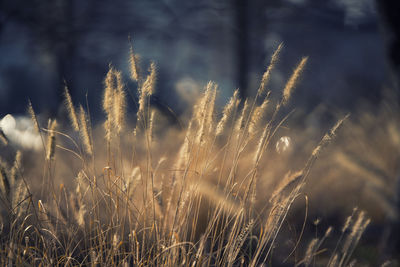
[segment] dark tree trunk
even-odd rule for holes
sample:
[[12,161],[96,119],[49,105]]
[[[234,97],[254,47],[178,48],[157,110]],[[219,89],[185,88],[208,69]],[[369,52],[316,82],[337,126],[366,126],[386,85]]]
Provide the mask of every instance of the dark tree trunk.
[[75,28],[74,1],[64,1],[65,8],[62,12],[63,15],[61,24],[63,27],[64,32],[59,35],[61,39],[58,45],[56,53],[56,57],[58,70],[57,91],[56,90],[57,105],[52,111],[53,115],[58,115],[59,109],[62,103],[64,98],[63,93],[65,84],[67,85],[72,96],[77,96],[75,85],[75,77],[74,73],[77,39],[78,39],[77,32]]
[[[392,81],[397,100],[400,105],[400,1],[396,0],[377,0],[375,1],[380,19],[381,27],[385,41],[387,58],[390,68]],[[400,222],[399,217],[395,219],[388,219],[385,228],[386,233],[383,237],[382,248],[385,251],[382,251],[383,257],[397,257],[397,254],[400,249]],[[400,173],[396,178],[396,190],[395,203],[397,206],[397,213],[399,216],[400,210]],[[400,170],[398,170],[399,174]]]
[[248,68],[249,60],[248,62],[249,55],[247,54],[249,51],[249,46],[248,13],[248,0],[235,0],[234,4],[235,18],[235,28],[237,32],[236,35],[237,40],[236,43],[236,53],[237,61],[236,72],[240,95],[243,100],[247,97],[248,75]]
[[393,83],[397,96],[397,97],[400,102],[400,1],[396,0],[376,0],[376,4],[380,19],[381,26],[383,32],[386,45],[386,52],[388,61],[390,65]]

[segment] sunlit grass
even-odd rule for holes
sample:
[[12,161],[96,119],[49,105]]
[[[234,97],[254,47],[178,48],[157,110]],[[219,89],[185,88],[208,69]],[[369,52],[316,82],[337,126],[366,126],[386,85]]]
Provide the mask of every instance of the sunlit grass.
[[[66,88],[65,101],[71,123],[71,130],[64,132],[58,129],[55,120],[49,120],[48,125],[42,125],[30,103],[28,108],[37,132],[43,143],[43,151],[35,154],[34,162],[36,173],[25,172],[18,152],[13,165],[1,164],[1,240],[0,263],[5,265],[128,266],[259,266],[272,260],[278,237],[292,204],[300,197],[310,172],[322,149],[330,143],[347,116],[337,122],[321,139],[305,159],[303,167],[295,171],[288,164],[286,176],[280,178],[275,188],[267,190],[269,195],[260,195],[258,187],[263,176],[263,163],[270,147],[275,148],[274,137],[289,115],[282,114],[282,107],[287,105],[301,73],[306,66],[307,58],[303,58],[289,77],[280,98],[274,102],[267,89],[270,77],[282,48],[281,44],[273,55],[254,99],[240,100],[236,91],[219,116],[215,105],[218,85],[210,81],[193,109],[192,116],[185,124],[184,130],[157,126],[163,116],[149,104],[156,85],[156,67],[151,63],[148,75],[141,69],[132,48],[130,57],[132,81],[137,82],[139,99],[134,124],[126,113],[127,89],[120,72],[111,66],[104,83],[103,108],[106,118],[102,127],[92,125],[88,106],[75,106]],[[354,211],[341,231],[338,243],[325,257],[327,266],[348,266],[354,250],[369,221],[364,212]],[[310,240],[301,240],[302,231],[291,253],[278,260],[295,265],[311,265],[323,251],[323,242],[332,234],[332,228],[327,228],[325,234]],[[301,258],[294,256],[301,246]]]

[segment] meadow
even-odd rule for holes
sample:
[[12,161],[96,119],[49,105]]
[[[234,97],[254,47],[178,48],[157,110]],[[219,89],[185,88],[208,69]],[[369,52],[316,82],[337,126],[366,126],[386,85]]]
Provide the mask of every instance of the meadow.
[[[35,103],[28,103],[28,112],[41,149],[26,152],[13,145],[6,132],[1,132],[2,151],[0,192],[0,266],[378,266],[396,266],[392,262],[375,258],[368,261],[358,245],[372,218],[384,226],[387,214],[395,220],[398,211],[392,201],[396,194],[388,188],[394,188],[397,158],[386,159],[388,149],[397,149],[391,144],[382,153],[369,151],[365,144],[380,143],[390,133],[389,143],[400,145],[400,138],[395,112],[390,118],[384,110],[375,117],[368,115],[356,122],[344,114],[321,136],[303,134],[296,139],[297,149],[292,142],[299,130],[289,124],[293,112],[287,107],[307,61],[306,57],[300,59],[277,98],[271,96],[269,82],[282,50],[281,44],[273,54],[254,97],[242,100],[236,90],[222,110],[216,105],[218,86],[215,82],[208,82],[189,115],[178,118],[179,126],[170,126],[159,111],[149,103],[156,88],[157,74],[156,66],[152,63],[147,70],[132,49],[130,55],[130,78],[138,85],[136,114],[126,113],[127,106],[133,98],[121,72],[111,65],[104,81],[103,109],[105,117],[103,125],[93,125],[89,104],[75,104],[65,86],[65,106],[70,121],[69,125],[58,124],[56,119],[45,119],[34,112]],[[346,198],[360,188],[364,184],[364,204],[357,208]],[[316,217],[321,211],[312,209],[320,199],[326,214],[339,214],[334,221],[321,221]],[[338,186],[333,181],[349,172],[360,179]],[[367,121],[370,131],[363,131]],[[377,120],[386,124],[377,127]]]

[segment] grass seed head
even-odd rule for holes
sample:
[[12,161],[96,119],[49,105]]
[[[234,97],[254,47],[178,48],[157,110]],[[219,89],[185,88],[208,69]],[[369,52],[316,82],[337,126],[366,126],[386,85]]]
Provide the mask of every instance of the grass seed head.
[[46,144],[47,151],[46,156],[47,160],[52,160],[54,159],[56,144],[55,130],[57,126],[57,124],[56,120],[52,120],[49,124],[48,134],[47,145]]
[[72,126],[72,127],[75,131],[79,131],[79,125],[77,116],[74,105],[73,104],[71,96],[68,90],[67,86],[65,86],[64,89],[65,103]]
[[274,52],[272,56],[269,64],[266,71],[264,72],[259,89],[258,90],[258,95],[262,95],[265,91],[268,83],[269,82],[272,71],[274,68],[279,58],[279,55],[283,46],[283,43],[280,43],[278,47]]
[[302,59],[292,74],[285,86],[283,92],[282,100],[282,104],[285,105],[287,104],[297,83],[306,64],[308,59],[308,57],[303,57]]
[[137,82],[139,79],[139,75],[140,71],[139,66],[139,56],[134,53],[133,45],[131,45],[130,48],[129,54],[129,58],[130,72],[132,80],[133,80]]
[[80,128],[80,132],[84,147],[87,154],[92,155],[93,151],[91,139],[89,131],[89,128],[87,120],[87,116],[82,106],[83,105],[80,105],[79,110],[79,116]]

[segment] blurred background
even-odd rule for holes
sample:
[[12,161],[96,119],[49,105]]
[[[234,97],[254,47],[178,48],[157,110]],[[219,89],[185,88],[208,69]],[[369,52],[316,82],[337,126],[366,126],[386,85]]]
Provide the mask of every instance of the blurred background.
[[307,0],[219,0],[187,1],[165,0],[153,1],[143,0],[89,1],[65,0],[2,0],[0,6],[0,115],[25,113],[28,97],[39,113],[47,112],[54,116],[58,114],[65,80],[75,101],[85,102],[86,93],[92,108],[92,116],[101,112],[98,104],[102,96],[103,82],[109,63],[123,71],[128,89],[135,95],[137,86],[129,80],[128,57],[130,36],[136,53],[140,54],[143,69],[147,67],[151,59],[158,65],[158,82],[154,105],[169,106],[179,115],[208,80],[215,80],[220,86],[220,102],[224,102],[238,87],[243,97],[253,96],[271,55],[279,43],[283,42],[285,47],[269,88],[278,93],[302,56],[309,56],[308,66],[296,91],[293,105],[308,110],[314,109],[318,104],[323,104],[332,109],[352,109],[359,100],[366,99],[372,103],[380,100],[383,87],[393,88],[398,50],[396,9],[399,4],[395,1],[353,0],[331,0],[327,1]]

